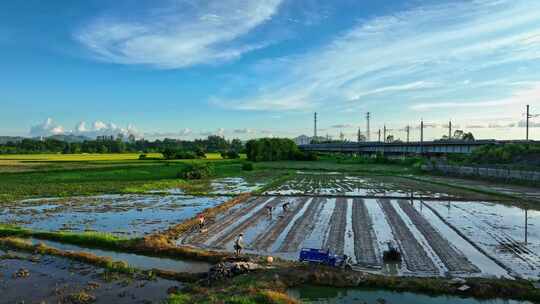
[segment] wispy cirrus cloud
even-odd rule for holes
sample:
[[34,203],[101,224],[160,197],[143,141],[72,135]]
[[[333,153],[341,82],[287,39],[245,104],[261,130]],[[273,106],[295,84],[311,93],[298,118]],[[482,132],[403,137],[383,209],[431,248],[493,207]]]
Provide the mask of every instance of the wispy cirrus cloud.
[[492,100],[486,100],[467,102],[468,101],[446,102],[439,102],[425,103],[413,104],[410,108],[414,110],[446,109],[472,108],[491,107],[498,106],[505,110],[508,106],[523,105],[533,103],[538,103],[538,96],[540,96],[540,82],[538,82],[530,88],[519,90],[509,97]]
[[180,68],[200,64],[206,64],[226,61],[240,57],[244,53],[265,46],[268,42],[246,42],[242,40],[246,35],[267,21],[277,12],[282,0],[243,1],[239,0],[181,1],[169,1],[159,2],[158,7],[145,8],[140,12],[134,9],[129,18],[122,12],[116,11],[98,16],[74,33],[74,38],[84,45],[100,60],[122,64],[141,64],[164,68]]
[[[540,74],[534,72],[539,67],[540,47],[540,2],[523,0],[479,0],[475,1],[463,1],[417,7],[404,11],[360,21],[356,26],[340,35],[329,44],[304,54],[264,61],[260,64],[272,67],[266,69],[258,65],[257,70],[272,70],[271,77],[263,73],[253,75],[264,80],[250,92],[237,96],[214,96],[212,101],[226,107],[244,110],[279,111],[309,110],[322,107],[333,107],[351,101],[353,105],[369,102],[373,105],[402,106],[406,109],[412,104],[421,104],[415,108],[434,110],[438,108],[455,106],[452,102],[437,106],[428,106],[434,101],[460,98],[464,104],[478,100],[511,95],[515,90],[527,88],[531,82],[540,81]],[[476,89],[482,83],[482,90]]]

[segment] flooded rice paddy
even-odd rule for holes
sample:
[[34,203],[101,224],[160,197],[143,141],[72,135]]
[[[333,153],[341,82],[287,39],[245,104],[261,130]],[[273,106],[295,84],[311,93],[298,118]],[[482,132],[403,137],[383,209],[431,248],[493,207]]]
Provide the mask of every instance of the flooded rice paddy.
[[[297,260],[301,248],[328,248],[332,253],[351,257],[355,269],[388,275],[411,276],[498,277],[518,277],[540,280],[540,211],[499,204],[474,195],[467,201],[468,193],[445,191],[446,188],[398,177],[366,177],[300,172],[295,177],[269,191],[263,196],[256,196],[221,213],[208,221],[203,233],[195,229],[179,237],[175,243],[207,249],[232,252],[234,240],[242,232],[248,253],[275,256],[290,260]],[[261,186],[246,183],[242,178],[227,178],[213,181],[212,190],[219,196],[211,197],[178,195],[109,195],[55,199],[36,199],[3,205],[0,209],[0,222],[14,224],[38,230],[94,231],[107,232],[122,236],[137,237],[166,229],[196,215],[205,209],[219,205],[229,199],[224,195],[251,191]],[[96,255],[116,257],[143,269],[152,268],[180,269],[193,268],[194,272],[207,269],[208,265],[181,265],[179,261],[132,256],[123,256],[119,253],[94,251]],[[385,263],[382,258],[389,242],[394,243],[402,254],[402,262],[393,264]]]
[[429,296],[406,292],[404,293],[377,290],[361,289],[344,289],[316,286],[304,286],[304,287],[293,289],[289,291],[289,295],[294,298],[302,301],[306,303],[323,304],[354,304],[358,303],[373,304],[379,304],[383,303],[392,304],[406,303],[425,304],[532,304],[532,302],[525,301],[503,300],[478,300],[470,298],[463,298],[452,296]]
[[228,178],[215,179],[211,182],[212,194],[236,194],[247,193],[255,191],[261,188],[265,183],[253,183],[247,182],[244,178],[238,177],[230,177]]
[[31,257],[25,254],[10,251],[11,257],[3,256],[0,260],[0,303],[7,303],[136,303],[162,303],[167,297],[167,290],[172,287],[179,286],[178,282],[156,278],[151,280],[141,277],[127,277],[117,274],[109,275],[103,270],[87,264],[53,256],[43,256],[37,255]]
[[125,237],[138,237],[165,229],[172,225],[192,217],[207,208],[218,205],[226,201],[228,197],[202,197],[171,195],[103,195],[99,196],[50,199],[32,199],[9,204],[3,204],[0,208],[0,223],[14,224],[33,229],[48,231],[91,231],[106,232]]
[[457,195],[434,190],[435,187],[427,187],[423,183],[419,183],[405,178],[380,176],[363,177],[357,176],[351,176],[338,173],[324,174],[319,173],[299,172],[296,176],[283,184],[266,192],[267,195],[313,195],[336,196],[365,196],[388,197],[432,197],[436,198],[443,197],[457,197]]
[[[234,241],[239,234],[243,232],[247,252],[258,254],[278,256],[290,260],[297,260],[301,248],[323,248],[340,255],[345,254],[352,258],[355,269],[402,276],[517,277],[540,279],[539,249],[540,215],[539,211],[528,211],[527,231],[528,241],[524,242],[525,211],[518,208],[483,202],[465,202],[459,201],[388,199],[389,198],[264,196],[252,199],[228,211],[208,226],[204,233],[196,232],[181,237],[177,242],[204,248],[232,251]],[[403,256],[401,264],[387,264],[382,261],[382,255],[389,241],[397,245]],[[287,211],[282,207],[287,203]]]

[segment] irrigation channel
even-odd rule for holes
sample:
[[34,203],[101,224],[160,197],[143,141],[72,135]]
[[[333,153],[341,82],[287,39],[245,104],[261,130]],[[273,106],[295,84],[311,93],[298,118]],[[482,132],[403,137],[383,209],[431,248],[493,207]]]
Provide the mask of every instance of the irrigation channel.
[[305,286],[289,290],[289,295],[294,298],[308,303],[319,304],[349,304],[364,303],[368,304],[393,303],[435,304],[533,304],[533,302],[496,299],[492,300],[479,300],[468,298],[464,298],[452,296],[429,296],[406,292],[402,293],[387,291],[364,289],[345,289],[316,286]]

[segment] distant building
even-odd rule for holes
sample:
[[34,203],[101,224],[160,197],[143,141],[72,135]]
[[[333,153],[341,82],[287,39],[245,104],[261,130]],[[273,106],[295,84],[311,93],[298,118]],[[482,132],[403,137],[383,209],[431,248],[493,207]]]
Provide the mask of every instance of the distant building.
[[298,145],[303,145],[310,144],[311,142],[312,137],[310,137],[305,135],[301,135],[297,137],[292,140]]
[[[310,137],[305,135],[301,135],[293,139],[293,141],[298,145],[304,145],[312,143],[312,142],[314,139],[314,137]],[[316,139],[317,142],[322,142],[326,141],[326,138],[324,137],[318,136]]]

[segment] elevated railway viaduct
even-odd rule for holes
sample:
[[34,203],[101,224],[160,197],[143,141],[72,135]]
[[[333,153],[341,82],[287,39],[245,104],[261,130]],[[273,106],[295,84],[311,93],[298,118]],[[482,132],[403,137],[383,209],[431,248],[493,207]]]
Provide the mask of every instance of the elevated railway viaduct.
[[[298,146],[302,151],[323,152],[334,152],[349,153],[372,154],[376,153],[393,154],[417,154],[432,155],[455,154],[470,154],[476,148],[486,145],[503,145],[511,143],[527,143],[527,141],[521,140],[485,140],[463,141],[444,141],[405,142],[395,142],[391,143],[377,142],[355,142],[333,143],[308,144]],[[528,141],[528,143],[540,143],[540,141]]]

